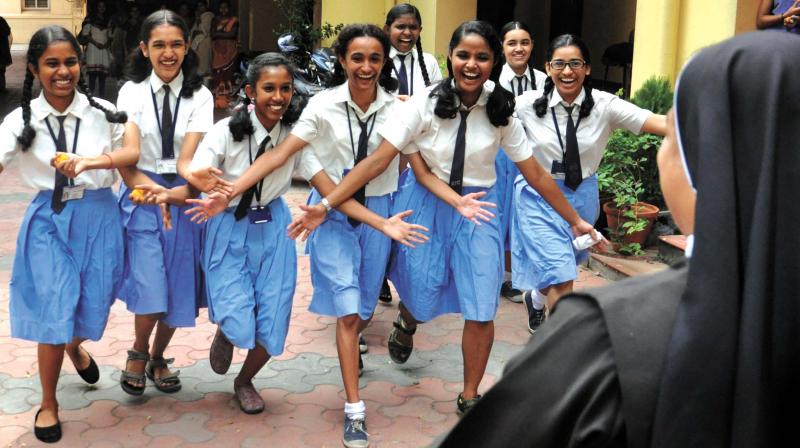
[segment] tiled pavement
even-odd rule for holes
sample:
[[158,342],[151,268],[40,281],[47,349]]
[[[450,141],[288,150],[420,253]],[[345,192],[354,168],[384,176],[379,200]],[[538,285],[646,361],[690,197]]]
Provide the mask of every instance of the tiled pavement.
[[[241,413],[232,395],[232,381],[245,356],[237,351],[231,371],[223,377],[212,373],[208,363],[208,349],[215,330],[204,309],[194,329],[177,331],[167,354],[181,371],[183,390],[173,395],[162,394],[149,385],[143,397],[135,398],[123,393],[117,384],[127,351],[133,340],[133,319],[120,302],[115,303],[103,340],[84,344],[101,367],[101,380],[92,387],[82,382],[66,357],[58,391],[64,434],[60,447],[124,447],[279,446],[340,446],[344,396],[335,349],[335,320],[307,312],[311,294],[308,257],[301,255],[291,323],[284,354],[271,361],[254,380],[267,404],[265,413],[253,416]],[[396,300],[389,306],[378,305],[372,325],[364,332],[371,351],[364,357],[365,371],[361,381],[361,395],[366,403],[372,447],[403,447],[424,446],[456,423],[455,400],[461,388],[460,330],[463,324],[458,316],[446,316],[421,326],[415,338],[415,352],[406,365],[394,365],[387,355],[386,338],[396,311]],[[32,424],[40,399],[35,343],[10,338],[8,302],[8,287],[18,225],[33,191],[23,186],[13,165],[0,174],[0,446],[39,446],[32,433]],[[502,301],[496,320],[496,339],[482,388],[487,390],[501,373],[504,363],[528,341],[522,305]],[[305,200],[306,188],[298,184],[287,196],[293,211]],[[600,285],[604,280],[584,270],[576,288]]]

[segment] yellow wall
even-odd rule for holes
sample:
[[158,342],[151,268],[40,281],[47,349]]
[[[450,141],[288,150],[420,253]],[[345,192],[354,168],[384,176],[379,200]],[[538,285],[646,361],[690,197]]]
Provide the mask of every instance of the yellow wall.
[[50,0],[51,6],[49,10],[21,10],[22,0],[0,0],[0,14],[9,22],[14,38],[14,44],[27,44],[34,32],[43,26],[53,24],[60,25],[75,33],[79,32],[84,15],[85,0]]

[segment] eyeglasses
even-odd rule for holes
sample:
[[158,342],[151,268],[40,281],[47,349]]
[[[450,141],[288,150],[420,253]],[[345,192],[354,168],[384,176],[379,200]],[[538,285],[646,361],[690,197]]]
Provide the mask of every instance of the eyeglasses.
[[585,60],[576,59],[572,59],[568,61],[558,59],[548,62],[551,69],[558,71],[565,69],[567,65],[573,70],[578,70],[584,68],[586,64]]

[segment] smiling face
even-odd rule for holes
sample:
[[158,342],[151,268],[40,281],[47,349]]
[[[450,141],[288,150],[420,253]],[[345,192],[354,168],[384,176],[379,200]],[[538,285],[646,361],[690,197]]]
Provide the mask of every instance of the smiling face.
[[387,25],[384,29],[389,36],[390,41],[393,47],[400,53],[407,53],[411,51],[419,38],[422,28],[416,18],[413,14],[404,14],[395,19],[391,25]]
[[293,78],[285,66],[271,66],[263,69],[260,74],[255,86],[248,84],[245,88],[246,95],[254,100],[256,115],[263,126],[269,130],[280,120],[290,104],[293,94]]
[[345,71],[350,89],[352,93],[361,92],[371,92],[375,91],[382,68],[384,64],[384,55],[382,43],[378,39],[371,37],[363,36],[352,39],[349,43],[344,57],[340,57],[339,61]]
[[504,55],[508,64],[516,73],[521,74],[528,68],[528,61],[531,55],[533,47],[533,41],[528,32],[522,29],[515,29],[507,32],[504,37],[503,44]]
[[[591,74],[591,66],[585,65],[579,69],[573,69],[569,66],[569,62],[576,60],[583,61],[584,57],[578,47],[573,45],[558,48],[554,51],[551,59],[546,65],[547,74],[551,77],[560,96],[569,103],[573,102],[581,92],[586,76]],[[553,61],[562,61],[568,64],[561,70],[557,70],[550,66]]]
[[167,83],[173,80],[179,73],[187,51],[187,44],[182,31],[179,27],[168,24],[162,24],[152,29],[150,33],[150,37],[146,44],[140,41],[140,48],[145,57],[149,59],[155,73],[163,82]]
[[448,57],[450,61],[457,89],[460,93],[462,102],[468,106],[475,104],[482,90],[483,85],[490,76],[495,60],[495,56],[487,42],[482,36],[473,33],[465,35],[453,49]]
[[38,67],[29,63],[28,68],[40,82],[46,100],[58,110],[64,110],[72,100],[80,75],[80,67],[78,54],[69,42],[63,41],[55,41],[48,46],[37,61]]

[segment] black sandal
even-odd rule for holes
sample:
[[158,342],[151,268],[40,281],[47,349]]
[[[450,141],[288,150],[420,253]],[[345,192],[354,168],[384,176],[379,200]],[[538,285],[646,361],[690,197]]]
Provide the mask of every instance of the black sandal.
[[388,283],[388,279],[384,278],[382,286],[380,291],[379,298],[380,302],[385,303],[383,304],[388,304],[392,302],[392,296],[390,288]]
[[91,384],[96,384],[99,380],[100,374],[99,369],[93,358],[90,353],[81,347],[80,347],[89,357],[90,361],[89,365],[84,369],[78,369],[76,366],[76,370],[79,375],[86,383]]
[[393,323],[393,328],[388,337],[388,349],[390,357],[395,363],[404,364],[409,358],[413,350],[413,339],[411,345],[406,345],[400,342],[398,339],[399,332],[412,337],[416,331],[416,325],[413,329],[409,329],[407,324],[403,318],[401,313],[399,313],[396,319]]
[[148,363],[145,370],[147,377],[154,382],[155,387],[160,391],[164,393],[173,393],[178,392],[182,388],[179,377],[180,371],[175,372],[169,375],[161,377],[155,377],[154,372],[156,368],[166,368],[174,362],[174,358],[165,359],[162,357],[157,358],[151,358]]
[[[123,370],[120,377],[120,383],[122,390],[131,395],[138,396],[142,395],[145,389],[146,385],[145,375]],[[129,361],[149,361],[149,354],[138,352],[134,350],[128,350],[127,352],[128,356],[126,362]],[[141,382],[142,386],[134,386],[127,381]]]
[[35,415],[34,424],[34,433],[36,438],[40,441],[46,443],[56,443],[61,439],[62,435],[61,423],[58,420],[56,424],[46,427],[37,427],[35,424],[38,419],[38,415],[42,412],[40,408]]

